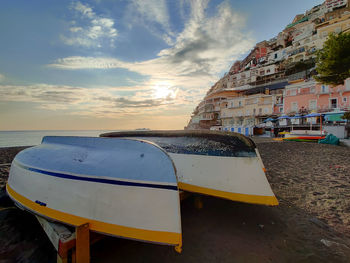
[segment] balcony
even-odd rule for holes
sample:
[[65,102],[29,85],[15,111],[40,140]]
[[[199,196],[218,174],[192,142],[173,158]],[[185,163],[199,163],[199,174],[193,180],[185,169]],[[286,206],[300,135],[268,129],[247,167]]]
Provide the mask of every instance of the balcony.
[[234,106],[230,106],[227,108],[234,109],[242,108],[245,106],[241,105],[232,105]]
[[274,103],[271,101],[262,101],[264,102],[259,102],[258,104],[259,106],[264,105],[271,105]]
[[330,89],[328,85],[322,85],[319,91],[316,92],[316,94],[328,94],[332,92],[333,91],[331,87]]
[[317,92],[316,93],[316,94],[323,95],[331,93],[329,89],[325,90],[321,90]]
[[206,117],[200,117],[199,120],[202,121],[206,121],[211,120],[214,118],[212,117],[204,116]]
[[252,105],[257,104],[259,103],[255,100],[253,101],[245,101],[245,105]]

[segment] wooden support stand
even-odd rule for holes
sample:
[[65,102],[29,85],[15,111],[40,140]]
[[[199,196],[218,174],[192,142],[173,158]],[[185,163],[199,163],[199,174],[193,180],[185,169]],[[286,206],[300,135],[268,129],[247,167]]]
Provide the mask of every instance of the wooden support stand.
[[[103,235],[94,233],[90,234],[89,223],[84,224],[79,226],[75,228],[75,231],[72,231],[67,227],[63,224],[51,222],[42,217],[36,215],[37,219],[53,245],[57,252],[57,263],[65,263],[69,262],[76,263],[90,263],[90,245],[94,243],[103,238]],[[200,196],[196,196],[195,199],[195,208],[200,209],[204,206]],[[182,201],[192,195],[191,193],[182,191],[180,193],[180,200]],[[177,252],[181,253],[181,245],[175,248]]]
[[49,239],[55,248],[57,252],[57,263],[65,263],[69,262],[76,263],[90,263],[90,245],[94,243],[103,238],[103,235],[92,233],[90,238],[89,224],[87,223],[82,225],[75,228],[75,232],[70,230],[64,224],[50,222],[40,216],[36,216],[40,224],[47,235]]
[[180,201],[182,201],[186,199],[191,196],[191,193],[190,192],[186,192],[181,190],[179,191],[180,197]]
[[90,261],[90,237],[89,224],[87,223],[80,226],[76,227],[76,262],[79,263],[89,263]]
[[194,202],[195,208],[199,210],[203,208],[203,201],[201,196],[195,196],[195,198]]

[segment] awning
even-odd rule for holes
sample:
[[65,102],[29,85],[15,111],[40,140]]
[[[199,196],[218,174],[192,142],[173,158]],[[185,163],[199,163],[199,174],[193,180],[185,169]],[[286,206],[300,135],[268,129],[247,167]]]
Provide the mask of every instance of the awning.
[[299,115],[294,115],[296,116],[290,117],[290,119],[294,119],[303,118],[303,116]]
[[282,116],[281,116],[276,119],[290,119],[290,117],[286,115]]
[[267,122],[272,122],[276,120],[272,118],[269,118],[263,121],[264,123]]
[[272,90],[283,89],[288,85],[288,81],[283,81],[285,82],[276,83],[274,84],[260,85],[257,87],[252,86],[252,88],[246,91],[245,92],[246,95],[254,94],[259,93],[264,93],[266,89]]
[[313,113],[309,114],[303,117],[307,118],[314,117],[318,117],[322,115],[319,113]]
[[325,120],[328,121],[344,121],[346,120],[342,119],[342,115],[343,117],[344,113],[338,113],[336,114],[326,114],[325,116]]

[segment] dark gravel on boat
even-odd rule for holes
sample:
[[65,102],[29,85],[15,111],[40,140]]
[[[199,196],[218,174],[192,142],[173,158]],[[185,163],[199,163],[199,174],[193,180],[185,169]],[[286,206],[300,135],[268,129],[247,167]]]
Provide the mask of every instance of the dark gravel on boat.
[[[279,207],[270,207],[239,203],[205,196],[201,197],[204,205],[203,209],[196,209],[194,205],[197,195],[193,195],[181,203],[183,238],[183,254],[178,254],[170,247],[108,237],[91,246],[91,262],[266,262],[350,262],[350,148],[336,146],[297,142],[276,142],[269,139],[254,138],[266,168],[269,181],[280,202]],[[3,187],[0,191],[0,262],[56,262],[54,249],[33,216],[14,207],[5,195]],[[8,163],[21,148],[0,149],[0,163]],[[0,185],[4,185],[8,175],[8,167],[0,167]]]

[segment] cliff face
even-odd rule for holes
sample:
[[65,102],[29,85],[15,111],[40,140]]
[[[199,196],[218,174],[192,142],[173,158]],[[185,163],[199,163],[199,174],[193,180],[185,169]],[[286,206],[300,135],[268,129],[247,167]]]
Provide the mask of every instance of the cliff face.
[[[338,33],[348,30],[346,26],[350,19],[348,2],[344,0],[339,1],[327,0],[322,4],[314,7],[302,14],[296,15],[293,21],[289,24],[274,38],[259,42],[243,60],[234,62],[228,72],[209,89],[206,95],[193,112],[187,129],[209,129],[222,130],[225,126],[246,125],[257,125],[269,117],[283,115],[283,97],[285,86],[291,83],[310,79],[316,74],[315,67],[316,51],[321,49],[329,33]],[[261,102],[268,97],[274,102],[267,106]],[[256,99],[254,103],[252,97]],[[249,106],[255,103],[255,106]]]

